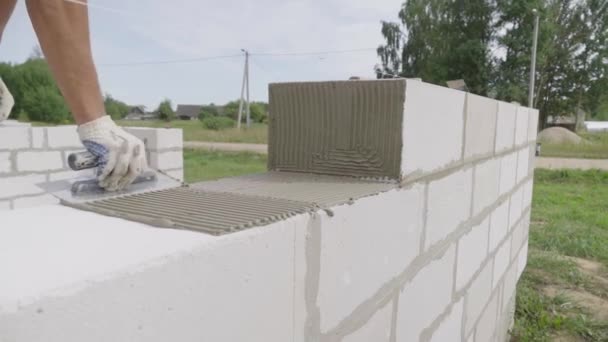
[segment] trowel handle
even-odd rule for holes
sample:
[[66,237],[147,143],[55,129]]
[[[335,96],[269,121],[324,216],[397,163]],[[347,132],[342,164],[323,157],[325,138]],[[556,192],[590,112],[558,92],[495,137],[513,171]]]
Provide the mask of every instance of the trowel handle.
[[92,168],[96,167],[98,164],[98,158],[89,152],[85,150],[84,152],[72,153],[68,156],[68,164],[71,169],[75,171]]

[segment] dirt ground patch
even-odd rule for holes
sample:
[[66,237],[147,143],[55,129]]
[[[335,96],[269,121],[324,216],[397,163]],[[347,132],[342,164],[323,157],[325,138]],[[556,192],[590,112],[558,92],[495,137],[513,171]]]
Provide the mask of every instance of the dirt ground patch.
[[579,144],[584,141],[581,137],[574,133],[564,128],[560,127],[551,127],[544,130],[540,132],[538,136],[538,140],[542,143],[551,144]]

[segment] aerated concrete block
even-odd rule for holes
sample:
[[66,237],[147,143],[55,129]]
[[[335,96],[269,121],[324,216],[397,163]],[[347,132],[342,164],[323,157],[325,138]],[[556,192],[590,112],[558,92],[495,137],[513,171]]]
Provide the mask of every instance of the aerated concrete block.
[[45,132],[46,128],[42,127],[33,127],[35,128],[31,128],[32,140],[32,148],[36,149],[40,149],[44,147],[45,143]]
[[17,170],[21,172],[36,171],[51,171],[63,169],[62,153],[58,151],[29,151],[27,152],[19,152],[17,155]]
[[[447,251],[440,259],[434,260],[420,271],[402,290],[399,297],[396,338],[397,341],[418,341],[420,337],[421,332],[427,327],[447,308],[451,301],[453,280],[453,273],[455,258],[455,247],[450,247]],[[432,292],[428,290],[432,288]]]
[[426,226],[425,249],[437,242],[445,238],[457,228],[459,224],[467,220],[470,216],[471,199],[472,189],[472,168],[464,171],[458,171],[443,178],[432,182],[429,185],[427,204],[427,221]]
[[533,180],[531,179],[525,183],[523,193],[523,199],[522,206],[524,209],[529,207],[531,205],[533,193]]
[[528,241],[525,241],[523,246],[519,253],[518,259],[517,276],[518,280],[520,278],[525,268],[527,263],[528,251]]
[[529,148],[524,148],[520,150],[519,150],[517,154],[518,155],[517,170],[517,181],[518,183],[522,181],[528,176],[529,170],[530,152]]
[[269,128],[269,169],[276,171],[293,171],[324,174],[396,179],[415,178],[429,172],[438,170],[461,160],[463,148],[464,102],[466,93],[413,80],[393,80],[343,81],[271,84],[269,90],[271,118]]
[[467,93],[466,104],[466,121],[465,144],[465,151],[464,156],[465,160],[475,157],[492,155],[494,147],[498,102],[495,100],[469,93]]
[[[325,332],[333,328],[346,317],[359,305],[372,296],[386,283],[403,271],[419,253],[420,240],[422,229],[424,188],[421,184],[406,190],[394,190],[375,196],[360,199],[351,205],[343,205],[332,208],[333,217],[322,215],[321,232],[321,270],[319,284],[318,304],[321,311],[321,331]],[[374,245],[382,248],[370,248],[371,238]]]
[[483,262],[486,258],[487,254],[489,218],[486,218],[482,223],[472,228],[471,231],[461,237],[458,243],[456,285],[456,291],[460,291],[471,279],[478,270]]
[[517,109],[516,127],[515,136],[515,146],[519,146],[528,142],[528,125],[530,120],[529,117],[529,111],[527,107],[519,106]]
[[500,159],[489,159],[475,167],[474,177],[475,177],[474,183],[473,206],[473,215],[479,214],[482,210],[491,205],[495,202],[498,196],[500,183]]
[[525,235],[526,221],[521,221],[515,228],[512,233],[511,239],[510,256],[510,260],[514,260],[518,257],[518,253],[521,248],[524,241]]
[[461,336],[463,315],[463,309],[464,299],[461,298],[459,301],[452,305],[451,311],[446,318],[442,321],[440,325],[437,329],[433,334],[430,340],[432,342],[440,342],[453,341],[457,340]]
[[183,133],[182,129],[162,128],[129,127],[123,128],[128,132],[134,135],[144,142],[148,151],[156,151],[172,149],[181,149],[183,146]]
[[530,108],[529,111],[528,133],[528,139],[530,142],[538,140],[537,139],[538,129],[539,113],[538,109],[534,109]]
[[0,201],[0,211],[9,210],[11,209],[11,202],[9,201]]
[[8,173],[12,171],[12,167],[11,154],[10,152],[0,152],[0,173]]
[[48,145],[51,148],[84,148],[77,133],[77,128],[74,124],[69,126],[47,127]]
[[492,261],[490,260],[484,267],[480,273],[479,273],[466,292],[465,299],[465,333],[467,336],[471,332],[475,325],[475,323],[481,314],[484,307],[490,298],[492,286]]
[[508,192],[512,190],[516,183],[517,169],[517,153],[511,153],[502,157],[500,164],[501,164],[500,175],[499,195],[503,195]]
[[498,295],[494,295],[489,303],[487,307],[484,311],[478,324],[475,333],[475,341],[487,341],[489,342],[494,340],[494,336],[496,329],[497,316],[498,308]]
[[0,178],[0,198],[7,198],[19,196],[24,195],[32,195],[42,193],[42,190],[35,184],[41,183],[46,181],[46,175],[28,175],[26,176],[18,176],[12,177]]
[[180,169],[183,167],[183,153],[180,149],[179,151],[155,152],[150,152],[148,162],[151,167],[157,169],[163,170]]
[[517,106],[506,102],[498,101],[498,110],[496,134],[496,142],[495,151],[498,152],[511,149],[514,145],[515,133],[515,128],[517,112]]
[[30,147],[30,128],[26,126],[22,127],[20,125],[15,127],[0,127],[0,150],[10,150],[21,149]]
[[40,195],[42,196],[28,197],[23,197],[15,199],[13,202],[14,209],[28,208],[37,206],[59,204],[59,199],[51,195]]
[[510,301],[513,296],[515,296],[516,287],[518,278],[517,277],[517,261],[510,266],[505,275],[504,280],[502,294],[502,301],[501,301],[503,308],[502,312],[504,313],[506,306]]
[[500,204],[491,214],[490,225],[489,250],[491,254],[505,237],[510,229],[509,220],[509,200],[507,199]]
[[509,229],[512,229],[517,221],[520,219],[522,213],[523,193],[523,187],[520,187],[511,195],[510,200],[509,221],[509,225],[510,225]]
[[366,324],[358,330],[344,337],[343,342],[370,342],[368,341],[386,342],[390,341],[392,317],[392,302],[390,302],[382,308],[378,310]]
[[511,239],[507,239],[499,248],[494,258],[493,275],[492,286],[493,290],[499,283],[503,275],[506,271],[508,267],[510,259]]

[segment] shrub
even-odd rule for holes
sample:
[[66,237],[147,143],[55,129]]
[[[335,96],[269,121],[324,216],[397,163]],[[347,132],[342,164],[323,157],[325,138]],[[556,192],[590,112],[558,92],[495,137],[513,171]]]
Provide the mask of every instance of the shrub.
[[234,127],[236,123],[233,119],[226,117],[209,117],[202,120],[202,122],[203,126],[207,129],[214,130],[219,130]]

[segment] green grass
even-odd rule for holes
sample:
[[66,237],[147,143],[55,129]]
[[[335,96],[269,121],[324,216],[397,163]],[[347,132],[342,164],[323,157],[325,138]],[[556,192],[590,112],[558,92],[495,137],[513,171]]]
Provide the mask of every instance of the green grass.
[[118,124],[124,126],[150,127],[161,128],[179,128],[183,129],[185,141],[231,142],[234,143],[256,143],[263,144],[267,143],[268,135],[267,124],[252,124],[251,128],[247,128],[243,125],[241,131],[235,128],[224,129],[218,131],[205,129],[201,121],[197,120],[175,120],[170,122],[162,121],[138,121],[120,120]]
[[596,261],[603,265],[602,275],[608,265],[608,173],[599,171],[559,171],[537,170],[535,176],[534,193],[530,231],[528,265],[518,286],[517,298],[516,319],[512,341],[550,341],[556,336],[566,336],[573,340],[596,341],[608,341],[608,323],[595,320],[589,309],[562,295],[552,296],[546,292],[546,288],[571,289],[587,292],[602,298],[608,298],[608,285],[597,281],[588,274],[584,274],[573,261],[565,256],[578,257]]
[[185,180],[190,183],[221,178],[223,177],[236,176],[244,174],[258,173],[266,170],[266,155],[246,152],[223,152],[207,151],[184,149],[184,160]]
[[541,156],[548,157],[576,158],[597,159],[608,159],[608,133],[581,133],[580,136],[585,139],[586,142],[581,144],[542,144],[541,151]]

